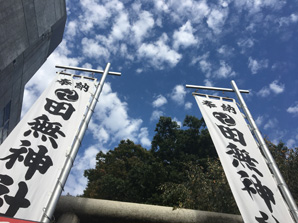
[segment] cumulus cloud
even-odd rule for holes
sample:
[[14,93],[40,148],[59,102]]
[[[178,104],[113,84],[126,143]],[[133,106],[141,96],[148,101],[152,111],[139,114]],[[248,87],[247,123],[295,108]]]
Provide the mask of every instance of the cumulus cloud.
[[244,38],[240,39],[237,43],[237,44],[242,50],[241,49],[241,53],[245,53],[246,51],[254,46],[255,40],[251,38]]
[[278,124],[278,120],[274,118],[270,119],[264,126],[265,131],[266,130],[271,129],[277,126]]
[[80,2],[83,13],[83,14],[79,16],[80,22],[80,29],[85,32],[90,32],[93,28],[97,26],[101,28],[105,28],[109,23],[110,18],[117,17],[118,13],[121,13],[124,7],[122,3],[120,1],[116,0],[107,1],[103,4],[98,3],[96,0],[81,0]]
[[282,93],[284,91],[285,87],[285,85],[281,83],[279,84],[278,80],[274,80],[273,82],[268,85],[270,86],[264,86],[258,93],[257,91],[257,95],[262,96],[260,97],[265,97],[270,95],[271,93],[278,94]]
[[160,107],[167,103],[167,99],[163,96],[162,95],[158,95],[155,100],[154,100],[152,104],[154,108]]
[[279,18],[277,22],[279,23],[279,26],[287,26],[291,24],[296,23],[298,22],[298,14],[291,14],[290,16],[286,17]]
[[185,89],[183,85],[176,85],[173,89],[171,95],[170,94],[171,99],[179,105],[183,105],[184,103],[184,101],[186,93]]
[[285,85],[284,84],[280,84],[279,85],[278,80],[276,80],[272,82],[269,86],[272,91],[276,94],[279,94],[283,92],[285,88]]
[[262,96],[260,97],[265,97],[269,96],[271,91],[270,90],[266,85],[265,87],[263,87],[259,92],[258,90],[257,95]]
[[227,78],[236,76],[236,74],[232,69],[225,61],[221,60],[220,62],[220,66],[218,70],[215,72],[215,76],[218,78]]
[[186,102],[185,105],[185,110],[188,110],[192,108],[193,103],[189,102]]
[[97,41],[94,39],[90,39],[86,37],[84,38],[83,38],[81,42],[82,46],[82,50],[84,55],[90,58],[98,59],[100,58],[104,58],[106,62],[110,56],[110,54],[109,50],[102,45]]
[[146,147],[150,147],[151,146],[151,142],[148,137],[149,137],[148,128],[143,127],[143,128],[140,129],[140,132],[138,137],[140,140],[140,144],[141,142],[142,146]]
[[259,128],[261,126],[264,120],[264,117],[262,116],[258,116],[256,120],[255,121],[256,124]]
[[160,116],[163,116],[164,115],[163,111],[158,110],[154,110],[152,113],[150,120],[150,121],[154,121],[159,120]]
[[296,102],[295,105],[291,106],[287,109],[287,112],[293,114],[298,115],[298,102]]
[[128,14],[124,12],[121,12],[116,19],[115,23],[113,25],[112,30],[110,35],[112,35],[109,37],[113,38],[114,41],[121,40],[126,37],[130,30],[130,25],[129,21]]
[[264,59],[266,60],[259,60],[259,61],[255,59],[253,59],[250,57],[249,56],[249,61],[248,66],[251,70],[252,74],[256,74],[260,69],[267,68],[268,66],[268,60]]
[[187,21],[182,27],[180,27],[178,31],[176,30],[174,31],[173,38],[173,45],[174,49],[178,50],[180,46],[184,48],[194,45],[197,45],[199,41],[198,40],[194,35],[193,33],[194,31],[190,22],[191,21]]
[[74,164],[68,177],[66,185],[65,185],[63,194],[80,195],[82,195],[85,188],[86,188],[87,182],[87,178],[84,177],[84,171],[91,168],[94,168],[96,163],[96,156],[99,151],[99,146],[95,145],[94,145],[87,148],[86,148],[82,154],[79,153],[76,158]]
[[143,121],[140,119],[134,119],[128,116],[128,112],[127,103],[121,101],[118,96],[117,93],[113,92],[110,84],[106,83],[100,96],[100,98],[95,109],[95,113],[93,114],[94,128],[91,129],[94,138],[97,139],[98,135],[98,129],[104,129],[109,135],[113,135],[113,137],[110,137],[112,143],[113,142],[118,141],[124,139],[130,139],[136,142],[140,141],[138,137],[140,128]]
[[148,59],[148,62],[153,66],[158,69],[163,69],[165,65],[170,65],[168,66],[173,67],[181,60],[182,56],[174,50],[170,49],[171,48],[167,45],[168,37],[165,33],[155,42],[153,43],[142,43],[140,47],[137,52],[138,57],[141,59]]
[[150,12],[146,11],[142,11],[139,15],[139,20],[134,23],[131,28],[134,33],[134,37],[135,39],[138,43],[142,42],[144,38],[148,35],[149,31],[154,27],[154,21],[153,16]]
[[225,21],[228,15],[228,10],[226,9],[212,9],[212,10],[208,16],[207,21],[208,26],[212,29],[215,34],[217,34],[221,33],[222,30],[225,23]]

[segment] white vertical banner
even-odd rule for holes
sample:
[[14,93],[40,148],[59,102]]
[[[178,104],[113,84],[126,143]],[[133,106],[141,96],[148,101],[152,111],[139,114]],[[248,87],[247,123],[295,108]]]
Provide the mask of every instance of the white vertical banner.
[[97,83],[94,79],[86,78],[79,76],[58,75],[50,86],[48,87],[7,138],[0,147],[0,215],[2,216],[33,221],[41,221],[44,214],[44,209],[48,203],[62,169],[67,158],[70,153],[71,148],[82,121],[95,91]]
[[206,124],[216,149],[228,181],[244,222],[249,223],[294,223],[287,206],[267,165],[245,120],[236,103],[233,99],[226,99],[219,97],[198,94],[194,95]]

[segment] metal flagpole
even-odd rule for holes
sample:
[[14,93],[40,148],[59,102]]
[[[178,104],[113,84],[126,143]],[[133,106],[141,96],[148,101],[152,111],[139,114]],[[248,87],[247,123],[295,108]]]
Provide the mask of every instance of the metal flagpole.
[[289,190],[287,185],[284,180],[271,154],[266,144],[255,123],[245,102],[242,97],[240,92],[235,82],[232,79],[231,84],[240,102],[241,106],[252,129],[260,145],[261,150],[267,160],[267,164],[269,168],[272,172],[277,181],[278,186],[289,208],[296,223],[298,223],[298,212],[296,204]]
[[[77,153],[91,117],[103,87],[107,74],[121,75],[121,73],[115,72],[109,72],[110,64],[109,62],[104,70],[100,81],[96,89],[96,91],[86,115],[82,122],[81,126],[74,142],[71,148],[70,154],[68,156],[61,173],[59,177],[54,191],[51,196],[50,200],[47,206],[44,211],[45,212],[41,222],[45,223],[49,223],[50,220],[55,210],[56,205],[58,201],[69,174]],[[80,69],[76,69],[78,70],[91,72],[90,70]],[[72,67],[71,68],[67,67],[62,67],[68,69],[67,68],[76,70]],[[102,73],[100,71],[96,73]],[[91,71],[94,72],[94,70]]]

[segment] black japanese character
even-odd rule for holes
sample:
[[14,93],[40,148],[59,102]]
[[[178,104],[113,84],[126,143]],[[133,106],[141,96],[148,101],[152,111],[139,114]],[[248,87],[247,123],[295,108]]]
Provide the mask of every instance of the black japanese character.
[[69,120],[72,114],[75,110],[75,109],[70,103],[66,103],[62,102],[60,103],[48,98],[46,98],[47,103],[46,104],[44,107],[46,111],[47,111],[51,114],[55,115],[59,115],[65,120]]
[[221,122],[222,124],[230,126],[235,126],[236,124],[235,120],[232,117],[225,113],[219,112],[213,112],[213,116]]
[[0,160],[9,160],[6,164],[6,168],[10,170],[16,161],[17,159],[20,163],[21,162],[25,159],[24,158],[23,154],[27,153],[27,148],[24,146],[29,146],[32,144],[29,141],[25,140],[21,140],[21,147],[19,149],[13,148],[10,149],[11,155],[8,156],[3,158],[0,158]]
[[38,146],[39,150],[36,154],[31,148],[27,149],[26,147],[32,146],[30,142],[26,140],[22,140],[22,144],[20,149],[10,149],[10,152],[12,152],[12,154],[6,157],[0,159],[1,160],[7,160],[9,161],[5,164],[7,169],[11,169],[14,164],[17,160],[20,162],[24,162],[24,166],[28,167],[25,177],[26,180],[30,180],[36,171],[38,171],[42,174],[44,174],[53,163],[50,157],[46,155],[45,155],[48,151],[45,146],[40,145]]
[[[10,191],[7,186],[9,186],[13,184],[13,180],[10,176],[6,175],[4,175],[0,174],[0,196],[2,196],[4,194],[10,193],[8,192]],[[3,204],[3,200],[4,199],[0,198],[0,208]]]
[[56,149],[58,146],[55,140],[56,139],[58,139],[58,134],[62,136],[63,137],[65,137],[65,134],[59,129],[63,126],[60,123],[56,122],[49,122],[49,119],[46,115],[42,114],[44,115],[38,117],[34,119],[36,121],[27,123],[31,126],[31,129],[30,129],[24,133],[24,136],[26,136],[30,135],[33,130],[33,135],[35,138],[39,138],[39,133],[43,134],[41,136],[42,141],[46,141],[48,137],[54,149]]
[[77,84],[76,82],[75,88],[77,88],[81,90],[82,90],[83,88],[86,93],[89,89],[89,85],[86,83],[85,82],[83,86],[82,82],[78,82]]
[[244,188],[241,189],[244,190],[248,192],[252,199],[253,198],[252,195],[253,194],[259,193],[258,194],[264,201],[271,213],[273,212],[272,208],[271,203],[275,204],[274,194],[273,193],[267,186],[263,185],[262,185],[261,181],[256,177],[258,176],[253,175],[251,176],[255,179],[255,183],[252,179],[249,178],[248,174],[244,171],[239,171],[238,174],[241,175],[241,179],[244,178],[242,181]]
[[256,194],[256,191],[254,187],[251,187],[252,184],[253,186],[253,182],[249,179],[249,175],[244,171],[238,171],[240,172],[236,172],[242,177],[239,178],[245,178],[242,181],[242,182],[244,186],[244,188],[242,188],[242,190],[247,191],[251,198],[252,198],[252,194]]
[[232,140],[236,142],[240,142],[243,146],[246,146],[246,143],[243,136],[243,133],[242,133],[235,128],[231,129],[233,128],[226,127],[221,125],[217,125],[221,132],[224,136],[225,137]]
[[222,104],[222,106],[221,106],[223,109],[223,111],[227,111],[231,113],[231,112],[235,114],[237,114],[235,108],[229,105]]
[[[261,211],[259,211],[261,215],[261,217],[256,217],[254,218],[258,221],[256,222],[263,223],[269,223],[267,220],[269,219],[267,214]],[[279,222],[274,216],[272,216],[274,219],[276,223],[280,223]]]
[[263,177],[263,174],[256,168],[256,164],[254,163],[258,163],[256,160],[250,157],[249,153],[245,150],[244,149],[240,150],[237,146],[232,143],[228,143],[230,144],[226,147],[231,150],[227,151],[229,152],[225,152],[230,155],[233,155],[233,165],[234,167],[238,167],[239,163],[244,167],[246,167],[242,164],[245,163],[247,167],[251,170],[255,171],[258,175]]
[[211,108],[216,107],[218,107],[216,105],[211,102],[213,101],[204,100],[203,103],[203,105],[205,105]]
[[25,182],[20,182],[18,185],[18,190],[15,196],[13,197],[14,196],[5,195],[4,197],[6,202],[9,206],[5,214],[5,216],[11,217],[15,217],[14,216],[20,208],[26,208],[30,206],[31,202],[27,199],[25,197],[28,191],[28,188]]
[[45,146],[40,145],[38,146],[39,150],[38,153],[36,153],[30,148],[29,147],[29,151],[24,161],[24,165],[28,167],[25,177],[26,180],[30,180],[36,171],[38,171],[42,174],[46,173],[46,172],[49,168],[49,167],[53,165],[53,163],[50,157],[50,156],[45,155],[48,151]]
[[75,90],[65,89],[57,89],[55,92],[56,96],[61,100],[72,102],[73,102],[77,101],[79,97],[76,91]]
[[67,79],[60,79],[62,80],[58,80],[56,81],[62,85],[72,85],[71,80]]

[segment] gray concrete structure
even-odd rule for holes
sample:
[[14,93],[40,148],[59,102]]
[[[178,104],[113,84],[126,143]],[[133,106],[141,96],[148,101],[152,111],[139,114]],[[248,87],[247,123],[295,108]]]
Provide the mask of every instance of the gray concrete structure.
[[19,121],[21,112],[23,95],[25,85],[45,61],[62,40],[64,30],[66,21],[66,7],[65,0],[0,0],[0,143]]
[[[121,222],[138,223],[243,223],[242,216],[228,214],[194,210],[184,209],[177,209],[173,210],[173,208],[169,207],[122,202],[74,197],[70,196],[61,196],[55,211],[54,217],[58,219],[58,223],[78,223],[78,218],[80,223],[117,223]],[[68,219],[67,222],[62,219]]]

